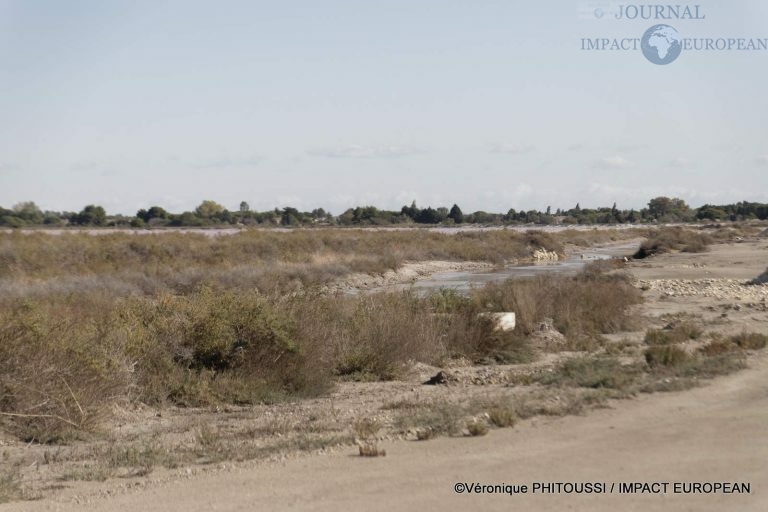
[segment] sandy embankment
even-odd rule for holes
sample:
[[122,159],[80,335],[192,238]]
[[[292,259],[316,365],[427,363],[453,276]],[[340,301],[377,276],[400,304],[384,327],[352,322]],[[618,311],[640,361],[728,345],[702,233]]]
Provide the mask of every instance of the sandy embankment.
[[432,275],[439,272],[466,272],[488,270],[494,268],[493,264],[485,262],[471,261],[434,261],[407,262],[396,270],[389,270],[383,274],[376,275],[361,273],[355,273],[344,277],[325,287],[329,291],[338,291],[345,292],[355,290],[365,290],[409,283],[428,278]]

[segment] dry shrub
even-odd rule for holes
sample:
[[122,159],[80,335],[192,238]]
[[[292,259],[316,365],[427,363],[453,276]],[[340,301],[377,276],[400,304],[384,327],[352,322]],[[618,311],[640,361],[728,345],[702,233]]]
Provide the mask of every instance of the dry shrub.
[[661,254],[676,251],[690,252],[694,253],[699,252],[705,252],[714,241],[710,235],[679,227],[666,227],[658,230],[652,230],[649,234],[648,239],[642,243],[640,247],[633,257],[636,259],[642,259],[657,254]]
[[409,361],[435,362],[444,355],[445,350],[439,318],[432,316],[428,301],[408,292],[396,293],[385,293],[352,297],[314,297],[310,300],[295,300],[293,314],[300,320],[297,325],[298,335],[310,346],[331,346],[333,360],[336,374],[360,380],[391,380],[399,375]]
[[356,435],[359,440],[369,440],[375,438],[382,426],[381,422],[374,418],[363,418],[354,422],[353,429]]
[[329,370],[317,362],[312,346],[302,346],[295,338],[296,329],[287,314],[278,312],[271,301],[257,293],[216,292],[209,288],[203,288],[196,293],[185,297],[162,296],[156,302],[142,299],[131,302],[125,313],[131,324],[138,326],[132,332],[127,351],[135,359],[142,400],[152,402],[168,399],[180,405],[199,405],[218,402],[251,403],[274,400],[287,395],[313,395],[329,389]]
[[540,276],[532,279],[512,280],[497,284],[493,283],[475,292],[473,297],[477,304],[493,311],[515,311],[517,325],[515,330],[527,335],[533,333],[544,318],[552,318],[555,328],[567,336],[616,332],[633,327],[633,320],[626,311],[629,306],[640,303],[642,299],[640,292],[631,285],[628,277],[621,274],[603,274],[590,269],[576,276]]
[[658,345],[647,348],[644,354],[646,362],[650,368],[668,367],[680,367],[689,363],[692,358],[686,351],[674,345]]
[[709,357],[715,356],[739,350],[739,347],[735,344],[729,341],[720,339],[714,339],[699,349],[702,354]]
[[668,328],[662,329],[650,329],[646,331],[644,342],[649,345],[664,345],[680,343],[691,340],[697,339],[703,334],[703,330],[692,322],[684,321]]
[[488,425],[484,421],[474,418],[466,422],[466,427],[469,435],[475,437],[479,436],[483,436],[487,434],[489,430]]
[[768,343],[768,335],[757,333],[744,331],[736,335],[730,337],[729,341],[733,343],[742,349],[749,350],[759,350],[765,348]]
[[489,420],[493,425],[499,428],[513,427],[517,420],[517,416],[515,410],[508,406],[497,406],[490,408],[488,412]]
[[108,310],[101,316],[88,317],[74,314],[51,317],[52,312],[31,304],[20,304],[0,316],[0,420],[11,431],[24,440],[43,442],[61,441],[95,428],[113,403],[127,396],[132,382],[131,367],[122,350],[125,336]]
[[732,352],[744,350],[760,350],[766,347],[768,343],[768,336],[764,334],[744,331],[740,333],[729,337],[725,339],[718,335],[713,335],[712,341],[700,349],[704,355],[711,356]]
[[505,364],[521,364],[531,362],[536,359],[536,354],[529,339],[516,330],[504,332],[496,329],[491,318],[480,316],[480,309],[474,305],[441,319],[450,356],[467,357],[477,362],[486,364],[495,362]]
[[363,457],[373,457],[386,456],[386,450],[379,448],[377,442],[370,442],[359,443],[359,455]]

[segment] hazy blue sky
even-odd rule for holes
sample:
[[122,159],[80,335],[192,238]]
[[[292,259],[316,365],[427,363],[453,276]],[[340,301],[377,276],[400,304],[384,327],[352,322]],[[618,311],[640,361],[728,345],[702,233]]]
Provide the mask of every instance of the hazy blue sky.
[[[664,67],[647,62],[640,51],[581,51],[581,38],[639,38],[656,20],[579,19],[576,1],[404,0],[218,1],[0,0],[0,206],[34,199],[43,209],[78,210],[88,203],[102,204],[111,213],[129,213],[156,203],[174,212],[193,208],[204,199],[213,199],[234,210],[242,199],[259,209],[290,205],[303,209],[322,206],[338,214],[348,206],[368,204],[395,209],[415,199],[420,206],[459,204],[465,211],[584,206],[642,207],[653,195],[679,196],[697,206],[706,202],[768,201],[768,51],[684,51],[676,61]],[[683,37],[768,38],[768,1],[698,1],[706,20],[668,20]]]

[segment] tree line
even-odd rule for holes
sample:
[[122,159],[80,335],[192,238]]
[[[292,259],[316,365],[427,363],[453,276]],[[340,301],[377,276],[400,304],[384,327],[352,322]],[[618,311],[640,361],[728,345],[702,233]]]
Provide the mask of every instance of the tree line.
[[548,206],[545,211],[509,209],[506,213],[491,213],[483,211],[464,213],[456,203],[451,207],[419,208],[414,201],[410,206],[403,206],[399,211],[381,210],[373,206],[351,207],[336,217],[322,208],[302,212],[292,206],[259,212],[252,210],[246,201],[241,202],[237,210],[229,210],[212,200],[205,200],[193,211],[170,213],[160,205],[138,210],[135,216],[109,215],[101,205],[88,205],[78,212],[42,211],[33,201],[21,202],[9,209],[0,207],[0,226],[15,228],[34,226],[60,227],[64,226],[117,227],[197,227],[239,225],[305,226],[309,225],[380,226],[406,224],[437,225],[486,224],[619,224],[709,221],[735,221],[768,218],[768,204],[753,202],[741,202],[724,205],[705,205],[692,209],[683,199],[660,196],[650,200],[645,209],[619,209],[614,202],[613,207],[583,208],[578,204],[568,210],[558,209],[554,211]]

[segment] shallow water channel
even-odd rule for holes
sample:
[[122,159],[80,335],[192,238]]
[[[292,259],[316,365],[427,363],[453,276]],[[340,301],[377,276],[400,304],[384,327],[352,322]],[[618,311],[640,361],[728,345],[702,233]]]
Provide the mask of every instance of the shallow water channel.
[[447,288],[467,293],[471,288],[480,287],[490,282],[498,282],[513,278],[530,277],[546,273],[575,274],[581,270],[591,261],[619,258],[630,255],[637,249],[639,243],[623,243],[604,247],[592,248],[572,253],[564,259],[559,261],[507,265],[503,268],[478,271],[457,271],[437,272],[428,277],[411,283],[395,285],[377,288],[369,291],[413,290],[420,294],[426,294],[439,289]]

